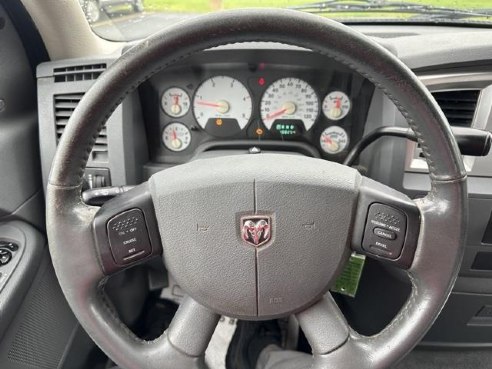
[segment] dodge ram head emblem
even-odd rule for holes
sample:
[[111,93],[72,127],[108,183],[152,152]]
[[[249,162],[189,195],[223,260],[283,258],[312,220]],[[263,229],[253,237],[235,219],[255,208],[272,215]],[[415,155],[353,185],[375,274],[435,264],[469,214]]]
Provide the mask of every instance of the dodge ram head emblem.
[[255,247],[258,247],[263,245],[269,241],[271,237],[271,221],[270,217],[266,216],[256,215],[246,216],[241,217],[241,234],[242,238],[246,243]]

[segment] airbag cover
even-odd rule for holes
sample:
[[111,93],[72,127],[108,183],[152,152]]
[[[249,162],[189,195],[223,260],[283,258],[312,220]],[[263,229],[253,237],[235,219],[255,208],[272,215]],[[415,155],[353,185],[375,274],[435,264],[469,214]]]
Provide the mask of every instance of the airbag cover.
[[325,293],[340,271],[349,254],[350,234],[360,178],[357,171],[339,164],[305,157],[277,154],[256,154],[198,160],[160,172],[151,177],[150,185],[163,245],[163,257],[169,271],[184,290],[201,303],[223,314],[244,319],[270,318],[288,315],[309,305]]

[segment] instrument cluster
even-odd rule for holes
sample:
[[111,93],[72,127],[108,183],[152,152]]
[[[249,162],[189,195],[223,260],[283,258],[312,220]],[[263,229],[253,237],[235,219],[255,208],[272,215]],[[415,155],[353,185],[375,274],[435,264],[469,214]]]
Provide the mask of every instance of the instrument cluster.
[[[141,90],[142,101],[147,118],[148,137],[153,147],[151,154],[159,162],[182,155],[184,159],[192,155],[201,144],[213,142],[226,142],[234,144],[234,140],[251,140],[252,145],[262,140],[289,142],[302,142],[315,148],[322,157],[341,162],[355,140],[361,137],[373,88],[372,84],[359,75],[329,59],[307,52],[284,51],[285,58],[273,57],[264,51],[254,53],[255,58],[247,62],[229,57],[229,63],[190,60],[187,64],[167,70],[152,78]],[[158,110],[154,104],[154,100],[158,101]]]

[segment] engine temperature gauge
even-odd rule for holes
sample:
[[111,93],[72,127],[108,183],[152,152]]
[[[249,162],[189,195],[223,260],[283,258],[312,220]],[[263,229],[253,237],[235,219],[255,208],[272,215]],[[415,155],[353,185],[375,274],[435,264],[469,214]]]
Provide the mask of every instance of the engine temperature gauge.
[[342,128],[338,126],[330,126],[325,129],[322,133],[320,137],[320,145],[323,151],[329,154],[337,154],[341,152],[347,148],[349,143],[349,138],[347,132]]
[[338,91],[333,91],[328,94],[325,98],[322,105],[322,110],[324,114],[328,119],[333,120],[339,120],[343,118],[347,115],[350,110],[351,106],[351,102],[348,96],[344,92]]
[[175,87],[173,87],[166,90],[163,94],[161,100],[161,104],[163,109],[166,114],[170,116],[175,118],[184,116],[188,111],[190,107],[190,99],[187,93],[183,89]]
[[163,131],[162,138],[164,144],[169,150],[177,152],[185,150],[189,146],[191,142],[191,133],[189,129],[183,123],[174,122],[166,126]]

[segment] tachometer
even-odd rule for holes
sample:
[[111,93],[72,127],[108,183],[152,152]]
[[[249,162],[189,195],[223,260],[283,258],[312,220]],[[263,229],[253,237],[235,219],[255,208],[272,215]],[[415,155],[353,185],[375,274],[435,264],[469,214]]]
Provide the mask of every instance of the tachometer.
[[272,126],[275,129],[274,123],[278,123],[282,129],[276,129],[282,131],[285,125],[292,126],[292,123],[301,122],[307,132],[314,124],[319,112],[319,102],[315,90],[306,82],[297,78],[283,78],[275,82],[269,86],[262,97],[260,109],[263,122],[268,129],[272,130]]
[[193,102],[194,115],[199,125],[208,132],[214,135],[222,137],[236,134],[246,127],[252,114],[252,103],[250,94],[244,85],[239,81],[233,78],[226,76],[216,76],[203,82],[196,91]]

